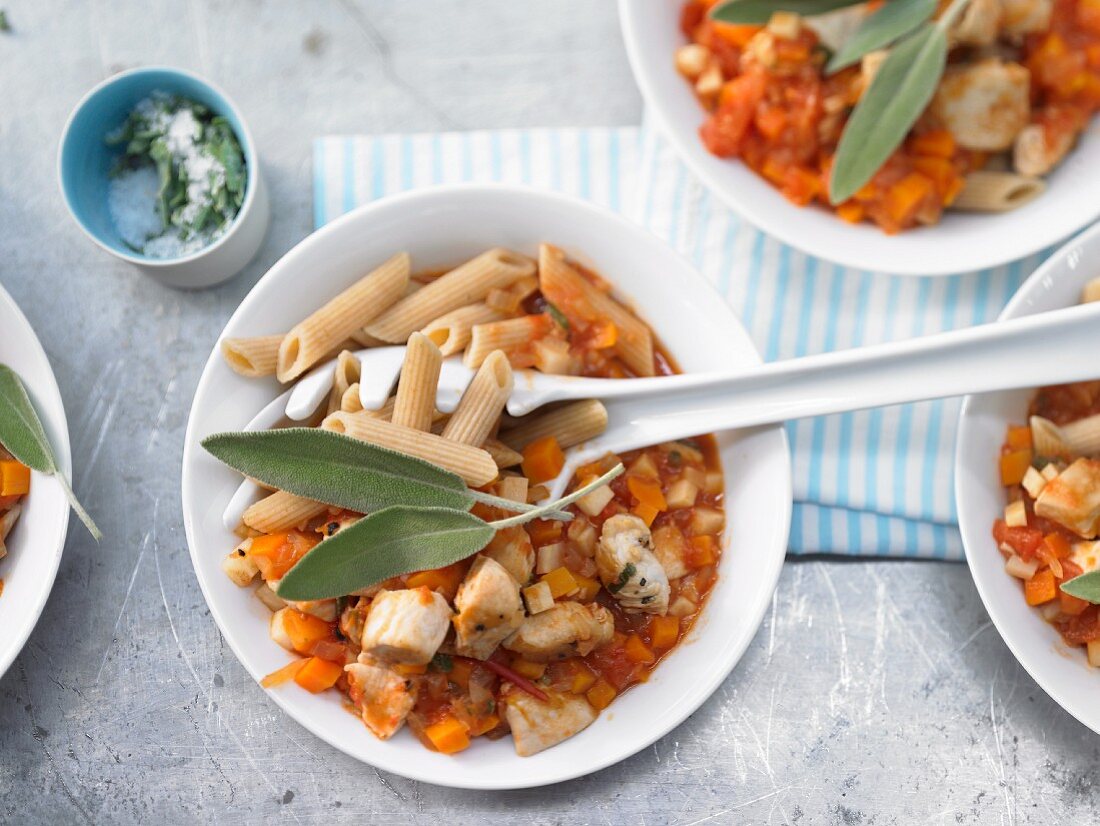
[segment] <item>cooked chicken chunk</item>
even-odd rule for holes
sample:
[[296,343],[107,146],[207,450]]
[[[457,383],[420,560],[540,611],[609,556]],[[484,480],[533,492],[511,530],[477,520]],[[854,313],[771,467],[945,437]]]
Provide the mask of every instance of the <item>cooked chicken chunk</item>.
[[544,702],[507,684],[504,687],[505,717],[511,729],[517,756],[530,756],[553,746],[582,731],[596,719],[597,713],[583,697],[547,691],[550,702]]
[[378,659],[392,663],[427,664],[437,651],[449,628],[452,612],[445,597],[424,587],[414,589],[382,591],[373,598],[362,635],[362,650]]
[[951,44],[978,46],[988,46],[996,41],[1001,26],[1003,15],[1003,0],[971,0],[950,32]]
[[530,580],[535,565],[535,554],[529,536],[522,526],[498,530],[490,544],[480,553],[502,565],[520,585],[526,585]]
[[458,613],[452,620],[456,631],[456,653],[482,660],[488,659],[498,645],[521,625],[524,619],[524,612],[518,583],[503,566],[489,557],[478,556],[462,583],[455,598],[455,607]]
[[1019,174],[1034,177],[1045,175],[1058,165],[1075,144],[1077,133],[1073,130],[1064,130],[1050,136],[1041,124],[1035,123],[1028,125],[1021,130],[1015,141],[1013,149],[1013,166]]
[[408,679],[398,674],[390,667],[373,659],[367,655],[361,654],[357,662],[345,666],[350,686],[349,695],[359,711],[366,726],[380,739],[387,740],[399,729],[414,706],[417,698],[416,686]]
[[599,577],[607,589],[627,612],[665,614],[668,608],[670,589],[667,574],[654,553],[650,530],[640,518],[627,514],[618,514],[605,521],[596,553],[596,561]]
[[1100,534],[1100,460],[1080,458],[1046,485],[1035,502],[1035,514],[1059,523],[1087,539],[1097,538]]
[[1053,9],[1053,0],[999,0],[1002,8],[1001,34],[1010,37],[1021,37],[1026,34],[1045,31],[1049,28]]
[[611,640],[614,632],[614,620],[608,610],[594,603],[584,605],[574,602],[562,602],[541,613],[527,617],[519,628],[503,644],[505,648],[522,655],[530,660],[543,662],[575,655],[584,656]]
[[949,68],[935,94],[929,110],[933,119],[949,131],[961,146],[974,150],[995,151],[1008,149],[1029,120],[1029,71],[1021,65],[992,58],[976,63]]

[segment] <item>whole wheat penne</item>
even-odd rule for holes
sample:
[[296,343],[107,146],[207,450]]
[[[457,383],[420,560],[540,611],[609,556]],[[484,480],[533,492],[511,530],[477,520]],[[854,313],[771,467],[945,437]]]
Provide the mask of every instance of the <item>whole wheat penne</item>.
[[280,381],[290,381],[318,362],[322,356],[340,342],[350,337],[396,302],[403,294],[409,278],[410,260],[407,253],[398,253],[352,286],[332,299],[293,328],[288,333],[280,346],[277,375]]
[[391,420],[395,424],[421,431],[430,430],[435,409],[436,395],[442,360],[440,351],[428,336],[418,332],[412,334],[409,338],[402,367]]
[[537,277],[533,275],[521,278],[508,287],[504,288],[495,288],[487,294],[485,301],[487,305],[507,315],[513,315],[520,312],[522,303],[537,291],[539,285]]
[[503,468],[518,466],[523,460],[522,454],[508,446],[498,439],[493,437],[489,437],[482,443],[481,447],[489,453],[498,468]]
[[423,432],[365,415],[366,411],[359,413],[335,412],[322,422],[323,428],[423,459],[459,475],[472,487],[480,487],[494,480],[497,475],[497,467],[492,458],[485,450],[453,442],[435,434]]
[[224,339],[221,343],[221,351],[228,366],[240,375],[248,377],[261,377],[275,374],[277,366],[279,347],[285,335],[275,335]]
[[302,525],[321,514],[327,509],[328,505],[283,491],[277,491],[248,507],[243,515],[242,522],[248,527],[263,533],[274,533],[288,530]]
[[503,320],[506,316],[484,303],[476,303],[455,309],[432,321],[421,331],[431,339],[439,348],[443,356],[448,356],[463,350],[469,342],[474,325]]
[[513,375],[511,367],[505,354],[499,350],[492,353],[485,359],[463,394],[454,412],[442,433],[443,437],[465,444],[480,446],[492,431],[513,389]]
[[1032,200],[1045,190],[1046,184],[1042,179],[1020,175],[1014,172],[1004,171],[976,170],[966,175],[963,188],[951,204],[951,208],[966,211],[993,212],[1002,212],[1015,209]]
[[351,338],[359,347],[366,348],[372,347],[385,346],[387,343],[367,333],[364,329],[360,329],[351,334]]
[[599,400],[585,400],[568,404],[548,412],[531,416],[529,422],[525,422],[501,434],[500,439],[509,446],[520,451],[533,441],[548,436],[554,436],[562,448],[568,448],[593,438],[607,429],[607,410]]
[[338,409],[342,409],[343,398],[349,387],[357,384],[360,377],[361,368],[359,360],[352,352],[345,350],[339,354],[334,370],[333,386],[329,399],[327,412],[330,413]]
[[654,376],[652,336],[648,327],[625,307],[590,283],[569,263],[561,250],[549,244],[541,244],[539,258],[539,273],[541,290],[548,301],[588,320],[606,320],[614,324],[617,334],[614,349],[630,370],[639,376]]
[[1083,289],[1081,303],[1088,303],[1100,301],[1100,278],[1096,278],[1087,283]]
[[548,334],[553,326],[553,322],[544,313],[475,325],[471,331],[471,337],[462,361],[467,367],[476,368],[494,351],[502,351],[506,354],[510,354],[526,346]]
[[357,412],[363,409],[359,391],[360,390],[358,381],[348,387],[341,398],[339,409],[348,412]]
[[412,295],[404,298],[386,312],[384,316],[366,325],[367,333],[391,343],[405,342],[408,336],[448,312],[484,299],[492,288],[507,286],[520,278],[535,273],[535,263],[525,256],[502,248],[493,248],[428,284]]
[[1100,456],[1100,413],[1065,424],[1061,429],[1065,440],[1075,455],[1087,457],[1093,457]]

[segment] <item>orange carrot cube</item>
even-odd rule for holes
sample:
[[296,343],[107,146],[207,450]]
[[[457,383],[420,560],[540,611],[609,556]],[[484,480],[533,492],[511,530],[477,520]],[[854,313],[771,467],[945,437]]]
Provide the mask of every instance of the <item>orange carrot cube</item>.
[[1028,605],[1033,606],[1043,604],[1052,600],[1057,596],[1057,591],[1053,572],[1047,567],[1038,572],[1025,582],[1025,598]]
[[30,488],[30,468],[18,461],[11,458],[11,460],[0,460],[0,496],[17,496],[27,494]]
[[605,680],[600,677],[592,687],[585,692],[585,695],[591,705],[598,710],[603,710],[613,701],[616,695],[615,689]]
[[444,754],[453,754],[468,748],[470,744],[469,732],[466,726],[454,716],[448,716],[442,720],[426,727],[423,732],[436,750]]
[[536,484],[555,478],[564,466],[564,454],[556,438],[551,435],[536,440],[525,447],[523,453],[522,469],[525,476],[532,482]]
[[299,685],[312,693],[317,693],[332,687],[343,673],[343,665],[324,660],[317,657],[310,657],[295,674],[293,679]]

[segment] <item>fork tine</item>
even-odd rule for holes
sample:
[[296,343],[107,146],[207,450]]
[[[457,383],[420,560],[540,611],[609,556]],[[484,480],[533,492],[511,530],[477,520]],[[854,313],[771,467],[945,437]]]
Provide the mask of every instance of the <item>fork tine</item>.
[[360,385],[360,400],[364,410],[377,410],[384,406],[391,394],[401,369],[405,352],[405,346],[394,346],[368,349],[360,357],[361,364]]

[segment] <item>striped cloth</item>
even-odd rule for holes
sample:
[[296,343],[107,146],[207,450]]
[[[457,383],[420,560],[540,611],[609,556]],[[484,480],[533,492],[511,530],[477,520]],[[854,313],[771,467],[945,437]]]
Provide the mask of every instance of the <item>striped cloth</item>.
[[[1006,266],[944,278],[907,278],[853,270],[809,257],[759,232],[727,209],[688,172],[665,141],[646,128],[506,130],[404,135],[322,137],[314,145],[315,224],[319,226],[360,205],[392,193],[429,185],[469,181],[523,183],[576,195],[627,215],[676,247],[717,287],[743,321],[768,361],[933,333],[993,320],[1023,279],[1052,250]],[[962,560],[952,485],[953,448],[958,399],[887,408],[789,423],[793,458],[795,505],[789,552]]]

